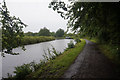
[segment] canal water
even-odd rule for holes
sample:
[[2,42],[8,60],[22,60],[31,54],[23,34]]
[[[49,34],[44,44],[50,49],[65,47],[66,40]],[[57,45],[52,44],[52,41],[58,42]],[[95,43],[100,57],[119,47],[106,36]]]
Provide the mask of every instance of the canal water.
[[63,52],[68,46],[67,44],[71,41],[73,41],[75,45],[75,43],[73,39],[59,39],[61,40],[56,40],[52,41],[39,43],[35,44],[27,45],[25,46],[26,50],[24,51],[19,47],[13,50],[13,52],[21,53],[18,55],[12,55],[6,54],[5,57],[2,58],[2,77],[7,77],[8,72],[9,73],[13,75],[16,75],[12,72],[16,69],[13,67],[20,66],[23,64],[26,64],[31,62],[34,61],[37,63],[44,58],[43,55],[45,52],[48,53],[48,48],[51,49],[52,47],[53,46],[56,50],[58,52]]

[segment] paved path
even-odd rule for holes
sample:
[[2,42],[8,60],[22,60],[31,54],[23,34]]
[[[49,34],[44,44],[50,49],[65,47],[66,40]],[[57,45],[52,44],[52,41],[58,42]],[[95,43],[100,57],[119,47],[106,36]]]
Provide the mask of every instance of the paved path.
[[117,77],[117,73],[115,71],[115,67],[113,63],[106,57],[100,52],[95,43],[89,42],[91,41],[86,40],[86,44],[83,50],[79,55],[75,61],[70,67],[64,74],[62,77],[65,78],[115,78]]

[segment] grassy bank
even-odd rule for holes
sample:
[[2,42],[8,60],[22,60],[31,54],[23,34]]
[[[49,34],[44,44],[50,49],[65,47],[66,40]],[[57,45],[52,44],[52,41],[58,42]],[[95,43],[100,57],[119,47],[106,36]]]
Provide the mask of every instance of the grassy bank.
[[99,40],[97,38],[93,38],[85,37],[82,39],[86,39],[91,41],[95,43],[99,43]]
[[48,41],[55,40],[55,38],[50,36],[25,36],[23,39],[23,43],[22,41],[23,45],[25,45],[37,43]]
[[53,60],[48,61],[47,63],[43,65],[36,71],[27,76],[27,78],[38,78],[36,79],[41,78],[60,78],[69,67],[74,61],[76,58],[80,53],[84,47],[85,43],[85,40],[81,40],[82,42],[76,44],[75,47],[75,48],[68,49],[62,53],[62,54],[58,56]]

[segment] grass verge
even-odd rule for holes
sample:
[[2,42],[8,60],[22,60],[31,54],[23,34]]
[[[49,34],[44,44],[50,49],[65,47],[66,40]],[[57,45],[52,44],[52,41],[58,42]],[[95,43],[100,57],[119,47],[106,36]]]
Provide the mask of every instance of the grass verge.
[[98,43],[100,41],[96,38],[95,38],[83,37],[83,39],[86,39],[92,41],[90,42]]
[[69,67],[74,61],[83,49],[86,42],[84,42],[86,41],[82,39],[81,42],[76,44],[75,47],[76,48],[67,49],[67,51],[65,51],[60,55],[58,56],[53,60],[48,61],[48,62],[40,67],[37,71],[32,73],[26,77],[27,79],[30,78],[38,78],[36,79],[45,78],[60,78]]

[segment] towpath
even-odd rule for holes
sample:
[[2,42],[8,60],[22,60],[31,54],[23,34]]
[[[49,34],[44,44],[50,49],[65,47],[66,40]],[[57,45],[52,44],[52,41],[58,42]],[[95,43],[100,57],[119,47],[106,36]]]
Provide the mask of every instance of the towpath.
[[118,78],[118,73],[116,73],[115,65],[105,56],[100,51],[97,47],[96,44],[88,40],[86,40],[86,44],[83,50],[79,55],[75,61],[70,67],[64,74],[62,77],[65,78]]

